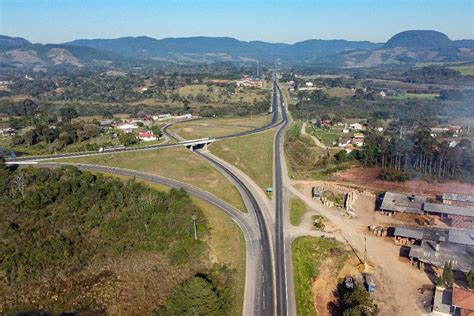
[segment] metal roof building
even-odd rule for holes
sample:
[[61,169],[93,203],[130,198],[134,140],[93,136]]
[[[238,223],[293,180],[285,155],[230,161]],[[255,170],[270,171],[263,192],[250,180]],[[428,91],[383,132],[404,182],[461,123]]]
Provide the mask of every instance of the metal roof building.
[[452,201],[457,201],[461,202],[474,203],[474,197],[473,195],[469,195],[450,193],[446,193],[442,195],[442,200],[445,201],[449,200]]
[[426,201],[426,196],[411,195],[399,193],[391,192],[386,192],[383,199],[380,209],[384,211],[409,212],[407,213],[423,214],[423,205]]
[[426,240],[423,240],[420,246],[413,246],[410,248],[409,257],[414,258],[421,262],[429,264],[437,267],[442,268],[446,262],[451,262],[454,270],[466,272],[474,269],[474,246],[443,242],[438,242]]
[[460,206],[449,205],[432,203],[424,203],[424,208],[422,209],[426,212],[442,214],[449,215],[465,216],[470,217],[474,217],[474,209]]
[[474,246],[474,230],[468,230],[451,228],[447,229],[437,228],[428,228],[408,226],[397,226],[394,230],[393,235],[396,237],[409,238],[419,240],[425,240],[446,242]]

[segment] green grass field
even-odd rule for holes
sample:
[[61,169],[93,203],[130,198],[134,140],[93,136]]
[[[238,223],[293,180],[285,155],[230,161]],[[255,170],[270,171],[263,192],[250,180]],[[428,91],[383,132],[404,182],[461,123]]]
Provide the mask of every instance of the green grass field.
[[307,211],[306,206],[300,199],[296,198],[292,198],[290,201],[290,223],[295,226],[297,226],[301,224],[302,220],[302,218],[306,212]]
[[66,159],[61,161],[65,162],[84,163],[120,167],[135,170],[147,172],[178,180],[195,186],[210,192],[233,205],[239,209],[246,212],[245,206],[239,192],[228,179],[212,167],[205,161],[185,148],[170,148],[161,150],[123,153]]
[[[229,217],[217,208],[202,200],[192,197],[193,204],[197,205],[203,212],[208,222],[210,229],[210,235],[206,241],[210,249],[210,261],[225,264],[236,270],[237,274],[235,288],[236,297],[234,309],[231,311],[231,315],[241,315],[243,305],[245,284],[246,262],[246,248],[245,239],[241,230]],[[143,180],[136,180],[145,184],[159,191],[168,192],[170,188],[162,185]],[[119,176],[111,174],[111,176],[126,180],[130,177]]]
[[389,96],[388,99],[398,100],[413,99],[433,99],[439,96],[439,94],[430,94],[412,93],[405,93],[395,96]]
[[233,103],[242,102],[253,103],[255,99],[259,101],[263,100],[268,92],[268,89],[235,89],[235,93],[231,94],[226,94],[225,88],[216,86],[213,85],[209,87],[205,84],[190,84],[192,85],[187,85],[178,89],[178,94],[185,96],[191,95],[195,97],[199,95],[203,95],[210,98],[211,102],[216,103],[226,100]]
[[354,91],[352,89],[341,87],[333,87],[335,88],[330,88],[324,91],[328,93],[328,95],[329,95],[333,97],[349,97],[354,95]]
[[[317,315],[313,298],[312,285],[314,280],[318,275],[322,265],[328,256],[331,256],[331,249],[336,248],[342,249],[342,244],[332,239],[305,236],[295,239],[292,244],[292,250],[295,290],[297,315]],[[333,263],[335,267],[340,269],[347,258],[347,253],[342,250],[343,255],[333,257]]]
[[271,115],[258,115],[250,117],[216,118],[197,120],[175,124],[169,130],[176,133],[180,136],[186,139],[194,139],[208,137],[214,137],[227,135],[250,130],[263,126],[271,122]]
[[451,68],[458,71],[464,76],[474,76],[474,65],[463,65],[465,66],[461,66],[451,67]]
[[264,191],[273,185],[273,150],[274,130],[266,132],[242,137],[229,139],[213,143],[210,147],[210,152],[235,166],[244,172],[260,186]]

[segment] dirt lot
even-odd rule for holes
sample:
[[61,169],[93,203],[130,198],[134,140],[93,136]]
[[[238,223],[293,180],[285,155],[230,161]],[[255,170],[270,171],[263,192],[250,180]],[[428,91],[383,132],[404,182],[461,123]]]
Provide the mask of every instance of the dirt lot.
[[413,180],[400,183],[384,181],[377,178],[381,170],[378,168],[364,168],[356,167],[344,171],[338,172],[335,176],[337,182],[344,185],[357,186],[357,187],[370,189],[376,191],[386,191],[388,190],[404,192],[411,192],[419,194],[436,195],[444,193],[448,193],[469,194],[474,192],[474,185],[466,183],[462,183],[457,181],[449,181],[441,183],[437,182],[429,182],[422,180]]
[[[368,232],[368,226],[373,224],[390,226],[402,222],[374,211],[375,197],[360,194],[353,206],[357,217],[351,219],[343,215],[343,211],[332,208],[323,207],[319,202],[314,201],[311,205],[319,212],[340,227],[342,236],[350,243],[360,257],[364,258],[364,250],[367,245],[367,260],[374,268],[374,278],[378,289],[373,294],[373,298],[379,307],[381,315],[421,315],[424,311],[420,308],[420,303],[423,297],[419,290],[424,286],[432,284],[429,275],[412,266],[406,258],[400,257],[400,247],[387,237],[377,237]],[[293,181],[294,186],[307,197],[311,198],[311,186],[323,185],[321,181]]]

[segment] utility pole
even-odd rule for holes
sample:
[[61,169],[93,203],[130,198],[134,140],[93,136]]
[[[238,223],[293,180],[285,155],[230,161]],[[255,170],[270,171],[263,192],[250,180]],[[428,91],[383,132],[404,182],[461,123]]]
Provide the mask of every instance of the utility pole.
[[196,222],[197,218],[197,215],[192,215],[193,224],[194,230],[194,237],[196,241],[198,239],[197,230],[197,226]]
[[366,234],[364,234],[365,247],[364,254],[364,264],[368,263],[367,262],[367,243]]

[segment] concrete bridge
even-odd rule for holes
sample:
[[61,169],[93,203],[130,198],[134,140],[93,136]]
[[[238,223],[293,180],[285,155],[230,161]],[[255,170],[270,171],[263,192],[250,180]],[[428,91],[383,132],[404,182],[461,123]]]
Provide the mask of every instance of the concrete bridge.
[[217,140],[214,138],[201,138],[203,139],[198,139],[182,141],[177,144],[179,144],[185,146],[192,151],[196,150],[197,149],[203,149],[201,148],[207,149],[207,145]]

